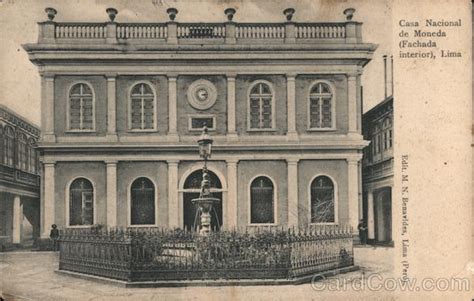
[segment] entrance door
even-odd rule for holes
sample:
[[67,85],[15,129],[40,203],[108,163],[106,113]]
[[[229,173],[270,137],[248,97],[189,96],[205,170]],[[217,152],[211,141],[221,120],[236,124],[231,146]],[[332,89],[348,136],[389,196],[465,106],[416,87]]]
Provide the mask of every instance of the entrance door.
[[[192,203],[192,199],[198,198],[199,196],[202,177],[202,170],[198,170],[189,175],[184,184],[183,201],[183,212],[184,226],[188,231],[196,227],[195,220],[199,221],[199,215],[196,218],[197,206]],[[208,171],[210,178],[211,190],[212,196],[221,200],[218,204],[215,205],[213,210],[211,213],[211,228],[214,229],[219,230],[222,225],[222,187],[219,179],[215,173]]]
[[381,243],[390,242],[392,239],[392,221],[391,198],[391,188],[385,188],[377,194],[376,199],[374,203],[375,223],[375,237],[376,241]]

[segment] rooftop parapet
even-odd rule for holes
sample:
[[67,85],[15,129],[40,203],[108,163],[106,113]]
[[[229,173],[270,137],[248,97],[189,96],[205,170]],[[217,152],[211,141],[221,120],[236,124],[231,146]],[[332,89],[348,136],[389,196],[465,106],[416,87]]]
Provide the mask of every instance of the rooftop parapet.
[[45,8],[49,20],[39,23],[39,31],[38,44],[66,44],[70,43],[107,44],[154,44],[233,44],[268,43],[288,44],[303,43],[327,43],[350,44],[362,43],[361,27],[363,23],[352,21],[355,10],[351,8],[345,10],[346,20],[342,22],[321,23],[307,22],[293,22],[295,10],[291,8],[284,9],[285,21],[280,23],[241,23],[232,21],[237,10],[229,8],[224,11],[227,21],[220,23],[183,23],[175,21],[179,10],[172,8],[167,9],[170,21],[159,23],[119,23],[114,20],[119,13],[115,8],[109,8],[105,11],[109,17],[109,21],[100,23],[95,22],[54,22],[57,11],[53,8]]

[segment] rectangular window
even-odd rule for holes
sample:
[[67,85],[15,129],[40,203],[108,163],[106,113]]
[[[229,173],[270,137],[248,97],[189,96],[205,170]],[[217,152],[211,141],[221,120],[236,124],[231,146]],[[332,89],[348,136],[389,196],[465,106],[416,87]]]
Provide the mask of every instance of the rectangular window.
[[319,128],[321,123],[320,118],[320,109],[319,98],[311,98],[310,107],[310,116],[311,128]]
[[260,113],[259,115],[260,109],[260,103],[258,98],[251,98],[250,103],[250,127],[253,128],[259,128],[260,126]]
[[332,121],[331,102],[331,98],[323,98],[322,101],[323,102],[322,105],[322,128],[331,128],[332,126]]
[[92,130],[93,128],[93,106],[92,99],[90,98],[84,98],[83,101],[83,124],[82,129],[88,130]]
[[70,102],[70,129],[73,130],[80,129],[81,113],[80,114],[81,108],[81,100],[78,98],[72,98]]
[[272,126],[272,116],[271,99],[269,98],[265,98],[261,100],[263,101],[262,109],[262,128],[271,128]]
[[206,126],[210,130],[215,130],[215,116],[211,115],[206,115],[204,116],[190,116],[188,122],[189,125],[188,128],[191,131],[202,131],[203,127]]
[[132,129],[140,129],[141,127],[141,113],[142,115],[141,108],[141,100],[137,99],[133,99],[132,102],[131,110],[132,110],[131,114],[132,118],[131,121],[131,125]]
[[392,131],[390,128],[389,133],[389,147],[391,148],[392,147],[393,139],[392,135]]
[[154,99],[144,99],[144,129],[153,129],[154,127]]

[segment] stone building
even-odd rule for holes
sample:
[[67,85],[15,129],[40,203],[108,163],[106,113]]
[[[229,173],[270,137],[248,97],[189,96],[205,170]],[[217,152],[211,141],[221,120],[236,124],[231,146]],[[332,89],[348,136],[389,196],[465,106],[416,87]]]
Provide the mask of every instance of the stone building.
[[392,198],[393,176],[393,162],[394,158],[393,151],[394,144],[393,139],[394,135],[393,126],[393,95],[390,96],[363,115],[363,133],[365,139],[371,141],[370,145],[364,149],[363,168],[363,192],[364,196],[363,203],[364,212],[363,217],[368,227],[368,242],[372,244],[377,244],[392,245]]
[[292,21],[294,9],[285,9],[286,21],[281,23],[238,23],[233,21],[234,9],[226,9],[227,21],[222,23],[183,23],[175,21],[178,11],[168,8],[170,21],[163,23],[118,23],[114,21],[117,10],[108,8],[110,22],[63,23],[54,21],[56,10],[47,8],[49,21],[39,23],[40,30],[37,43],[24,45],[31,61],[38,66],[42,81],[42,129],[43,195],[42,234],[47,237],[50,224],[55,223],[62,227],[87,227],[93,224],[124,227],[129,226],[190,227],[193,223],[195,210],[190,201],[199,192],[201,163],[196,142],[205,123],[214,139],[213,154],[208,166],[211,173],[214,195],[222,199],[213,220],[213,225],[229,229],[236,227],[261,225],[301,226],[311,224],[351,224],[356,228],[362,206],[361,157],[366,143],[361,134],[361,76],[364,66],[370,61],[376,45],[362,42],[362,24],[352,20],[354,9],[345,9],[346,19],[341,22],[301,23]]
[[33,243],[40,233],[40,182],[38,154],[36,148],[40,133],[39,128],[5,107],[0,105],[0,247],[15,245],[27,245]]

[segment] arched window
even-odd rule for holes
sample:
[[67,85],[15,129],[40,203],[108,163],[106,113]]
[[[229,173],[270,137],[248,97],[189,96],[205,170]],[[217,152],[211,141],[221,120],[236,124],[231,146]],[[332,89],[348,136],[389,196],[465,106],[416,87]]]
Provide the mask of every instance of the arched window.
[[69,226],[86,225],[92,225],[94,222],[94,201],[93,203],[94,195],[94,191],[92,183],[88,180],[84,178],[77,178],[71,183],[69,191]]
[[334,128],[334,122],[333,93],[331,88],[328,83],[320,82],[316,82],[312,87],[310,91],[309,100],[309,125],[310,129],[329,129]]
[[250,189],[250,223],[254,224],[275,223],[274,208],[274,187],[273,183],[269,178],[264,176],[261,176],[254,179],[251,184]]
[[27,151],[28,149],[28,158],[29,156],[28,163],[28,168],[29,172],[34,173],[36,173],[37,169],[37,164],[36,166],[37,161],[37,157],[35,147],[36,149],[36,143],[35,139],[31,138],[30,138],[28,142]]
[[143,83],[139,83],[134,86],[131,90],[130,101],[130,129],[135,130],[151,130],[155,129],[155,118],[154,114],[155,108],[155,94],[152,88],[149,84]]
[[335,193],[334,184],[330,178],[326,176],[317,176],[312,182],[310,187],[311,201],[311,223],[335,223]]
[[249,99],[249,129],[270,129],[274,127],[273,109],[273,94],[270,85],[264,82],[258,82],[254,84],[250,90]]
[[94,98],[92,88],[87,84],[83,83],[79,83],[72,86],[69,93],[69,130],[94,130]]
[[14,131],[11,127],[7,126],[4,129],[4,163],[9,166],[14,167],[15,161],[15,136]]
[[137,179],[132,183],[131,188],[131,206],[130,210],[131,214],[131,225],[155,225],[155,187],[153,183],[148,178],[142,177]]
[[22,170],[26,170],[28,161],[28,154],[29,156],[28,150],[27,139],[25,134],[20,133],[18,136],[18,168]]

